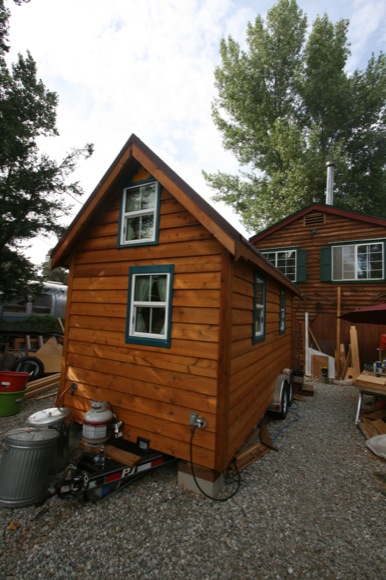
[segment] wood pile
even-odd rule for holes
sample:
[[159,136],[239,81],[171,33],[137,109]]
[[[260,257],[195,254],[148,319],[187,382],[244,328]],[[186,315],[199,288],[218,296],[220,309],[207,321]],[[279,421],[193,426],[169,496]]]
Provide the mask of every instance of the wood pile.
[[386,407],[383,408],[362,413],[358,426],[362,432],[366,439],[379,435],[383,435],[386,434]]
[[251,432],[242,448],[238,452],[235,456],[233,461],[228,470],[231,475],[235,475],[237,472],[241,472],[254,462],[259,459],[271,450],[279,451],[272,442],[267,426],[268,418],[264,418],[258,426]]
[[23,398],[29,398],[34,397],[46,392],[51,391],[57,392],[59,387],[60,377],[60,373],[56,373],[49,375],[33,381],[27,384],[27,390]]

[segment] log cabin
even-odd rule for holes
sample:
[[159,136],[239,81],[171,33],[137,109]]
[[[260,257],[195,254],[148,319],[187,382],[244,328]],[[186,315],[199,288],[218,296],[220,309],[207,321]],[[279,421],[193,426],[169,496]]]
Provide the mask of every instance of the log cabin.
[[[350,323],[339,319],[341,314],[386,301],[386,219],[338,208],[328,203],[318,204],[313,203],[253,236],[250,241],[302,291],[303,300],[294,297],[294,341],[297,345],[293,352],[299,353],[299,359],[293,363],[301,369],[305,363],[301,355],[304,351],[304,313],[308,313],[311,332],[320,350],[335,359],[338,378],[344,366],[339,354],[341,343],[347,358],[349,342]],[[385,325],[356,324],[358,339],[360,362],[362,366],[368,361],[377,361],[380,335],[386,332]]]
[[69,267],[69,277],[61,383],[57,400],[71,410],[71,420],[80,425],[93,400],[107,401],[122,425],[123,439],[133,443],[146,440],[151,448],[189,463],[192,412],[205,419],[206,427],[196,431],[193,447],[193,462],[209,481],[223,472],[272,402],[282,369],[290,370],[292,355],[292,301],[301,291],[136,136],[132,135],[106,173],[52,253],[52,267]]

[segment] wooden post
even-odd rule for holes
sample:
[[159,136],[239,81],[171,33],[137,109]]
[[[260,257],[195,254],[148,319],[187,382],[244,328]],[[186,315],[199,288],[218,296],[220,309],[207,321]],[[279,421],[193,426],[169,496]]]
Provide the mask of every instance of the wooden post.
[[336,338],[335,361],[335,375],[339,380],[340,376],[341,367],[340,360],[340,351],[341,329],[341,323],[340,319],[341,309],[341,287],[337,287],[337,313],[336,334]]
[[304,346],[305,356],[305,373],[308,377],[311,373],[311,369],[309,351],[309,315],[307,311],[305,314],[305,319],[304,338],[305,342]]

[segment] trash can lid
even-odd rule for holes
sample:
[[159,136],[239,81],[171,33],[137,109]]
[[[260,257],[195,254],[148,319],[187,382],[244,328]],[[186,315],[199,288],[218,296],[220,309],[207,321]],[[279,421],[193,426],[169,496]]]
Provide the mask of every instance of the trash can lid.
[[39,445],[43,442],[57,439],[60,436],[56,430],[48,429],[40,429],[29,427],[25,428],[16,428],[12,430],[5,435],[5,443],[13,444],[17,444],[26,446],[31,447]]
[[60,408],[55,407],[39,411],[30,416],[27,421],[29,425],[36,427],[48,427],[60,424],[62,422],[67,418],[70,413],[70,409],[64,407]]

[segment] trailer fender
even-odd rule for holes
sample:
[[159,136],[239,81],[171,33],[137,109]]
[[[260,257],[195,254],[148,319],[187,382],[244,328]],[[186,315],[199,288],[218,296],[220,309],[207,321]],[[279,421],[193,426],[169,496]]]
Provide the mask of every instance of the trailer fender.
[[289,373],[282,373],[277,376],[275,382],[272,402],[268,409],[269,413],[275,416],[275,418],[284,419],[287,414],[289,405],[292,403],[293,393],[293,389],[292,384]]

